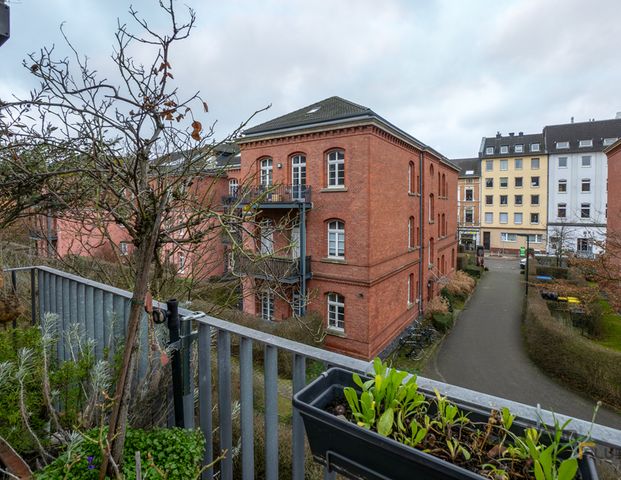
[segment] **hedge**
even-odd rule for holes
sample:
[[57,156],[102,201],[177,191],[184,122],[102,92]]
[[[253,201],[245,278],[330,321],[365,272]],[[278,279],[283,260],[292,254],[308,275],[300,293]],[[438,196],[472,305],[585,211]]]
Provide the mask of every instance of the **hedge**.
[[596,400],[600,400],[616,408],[621,408],[621,352],[603,347],[583,337],[571,328],[567,327],[552,317],[545,300],[541,298],[538,289],[531,288],[528,295],[523,330],[527,351],[534,362],[544,371],[563,382],[575,390],[586,393]]
[[536,271],[537,275],[541,275],[550,276],[556,279],[567,279],[568,275],[568,268],[558,267],[552,266],[538,265]]
[[472,277],[476,279],[477,279],[481,277],[481,267],[473,266],[468,266],[463,269],[463,271]]

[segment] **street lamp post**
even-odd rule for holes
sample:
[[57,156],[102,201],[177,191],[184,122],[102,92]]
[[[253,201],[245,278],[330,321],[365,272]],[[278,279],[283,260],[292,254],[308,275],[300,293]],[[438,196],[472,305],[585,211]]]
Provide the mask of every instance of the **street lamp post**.
[[529,284],[529,278],[528,280],[529,272],[529,241],[530,235],[528,234],[519,234],[518,232],[517,236],[524,237],[526,237],[526,244],[527,242],[526,251],[526,256],[525,275],[525,279],[526,283],[525,292],[526,296],[528,296]]

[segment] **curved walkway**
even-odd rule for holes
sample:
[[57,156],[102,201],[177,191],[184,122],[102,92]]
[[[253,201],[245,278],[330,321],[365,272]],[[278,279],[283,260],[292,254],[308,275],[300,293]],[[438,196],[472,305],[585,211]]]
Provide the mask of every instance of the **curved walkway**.
[[[594,405],[592,400],[586,399],[568,390],[540,371],[527,355],[522,344],[521,325],[521,315],[523,296],[522,278],[517,259],[485,259],[489,270],[480,282],[474,294],[462,312],[454,328],[446,338],[436,354],[427,365],[423,375],[441,381],[531,405],[539,404],[545,409],[591,421]],[[596,423],[615,428],[621,429],[621,415],[607,409],[601,408],[596,419]]]

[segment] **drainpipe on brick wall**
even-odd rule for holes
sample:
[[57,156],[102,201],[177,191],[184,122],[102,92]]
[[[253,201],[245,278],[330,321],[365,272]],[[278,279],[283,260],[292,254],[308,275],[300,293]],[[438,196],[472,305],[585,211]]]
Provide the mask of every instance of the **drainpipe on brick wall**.
[[422,317],[423,309],[423,266],[424,246],[423,242],[424,236],[423,228],[424,224],[423,217],[424,219],[424,208],[423,179],[424,172],[423,167],[424,154],[421,150],[419,158],[419,185],[418,187],[419,193],[419,265],[418,314]]

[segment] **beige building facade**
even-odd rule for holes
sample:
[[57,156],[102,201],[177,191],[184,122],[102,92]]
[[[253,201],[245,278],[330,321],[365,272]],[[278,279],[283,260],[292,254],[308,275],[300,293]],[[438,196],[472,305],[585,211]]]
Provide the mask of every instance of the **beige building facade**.
[[527,245],[527,234],[530,247],[537,252],[546,250],[548,158],[545,152],[543,134],[511,134],[505,136],[498,134],[494,137],[483,137],[479,156],[481,163],[481,233],[482,243],[486,250],[500,254],[507,253],[512,254],[519,253],[521,248]]

